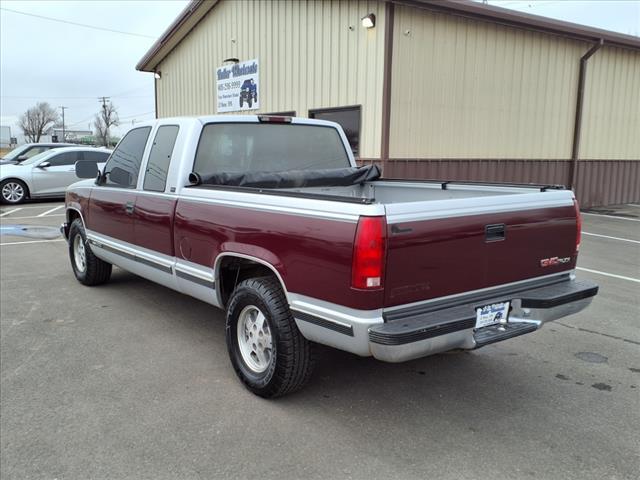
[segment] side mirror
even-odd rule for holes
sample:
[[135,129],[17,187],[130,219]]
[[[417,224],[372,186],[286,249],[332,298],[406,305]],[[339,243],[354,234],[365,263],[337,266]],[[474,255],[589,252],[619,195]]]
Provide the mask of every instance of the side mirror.
[[28,159],[29,157],[26,155],[21,155],[16,158],[16,161],[21,162]]
[[77,161],[75,164],[75,173],[78,178],[94,178],[98,175],[99,171],[98,167],[97,162],[93,161]]
[[37,165],[37,167],[42,169],[47,168],[51,166],[51,163],[48,161],[43,161]]

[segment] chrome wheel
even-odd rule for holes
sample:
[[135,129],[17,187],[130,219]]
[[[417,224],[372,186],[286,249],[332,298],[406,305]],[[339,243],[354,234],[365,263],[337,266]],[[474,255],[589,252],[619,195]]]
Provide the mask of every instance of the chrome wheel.
[[273,359],[273,347],[271,331],[264,315],[257,307],[250,305],[244,308],[241,312],[237,324],[237,336],[238,344],[242,358],[247,366],[256,373],[261,373],[267,370]]
[[86,268],[86,255],[85,246],[81,235],[79,233],[74,237],[73,244],[74,260],[76,268],[79,272],[85,272]]
[[9,203],[17,203],[21,201],[24,197],[25,193],[24,187],[20,183],[14,182],[8,182],[2,186],[2,196],[5,201]]

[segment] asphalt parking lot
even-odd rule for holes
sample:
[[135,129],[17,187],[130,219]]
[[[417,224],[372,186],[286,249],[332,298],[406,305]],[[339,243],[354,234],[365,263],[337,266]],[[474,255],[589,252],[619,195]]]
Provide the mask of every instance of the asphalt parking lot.
[[588,310],[550,325],[538,332],[468,353],[438,355],[402,364],[387,364],[323,348],[314,378],[304,391],[272,402],[251,395],[237,381],[226,354],[223,314],[207,305],[117,269],[107,286],[83,288],[71,274],[65,243],[50,229],[21,230],[14,225],[57,227],[63,219],[62,202],[1,208],[0,439],[2,479],[95,479],[210,479],[214,478],[281,479],[321,478],[388,479],[637,479],[640,466],[640,206],[629,205],[585,214],[578,276],[599,282],[601,291]]

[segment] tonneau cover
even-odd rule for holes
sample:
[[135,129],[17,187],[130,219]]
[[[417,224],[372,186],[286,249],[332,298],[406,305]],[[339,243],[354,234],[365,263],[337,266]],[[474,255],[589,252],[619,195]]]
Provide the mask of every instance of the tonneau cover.
[[352,167],[332,169],[312,170],[294,170],[279,172],[255,172],[233,173],[222,173],[203,175],[193,171],[188,178],[192,185],[206,184],[211,185],[222,185],[273,189],[284,188],[319,187],[348,186],[378,179],[381,175],[378,165],[369,165],[361,167]]

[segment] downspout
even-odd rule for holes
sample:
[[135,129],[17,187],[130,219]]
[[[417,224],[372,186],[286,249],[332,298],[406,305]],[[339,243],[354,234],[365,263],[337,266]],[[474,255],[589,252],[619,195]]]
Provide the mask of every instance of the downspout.
[[155,71],[154,74],[154,102],[155,118],[157,119],[159,118],[158,113],[158,101],[157,82],[157,78],[155,78]]
[[604,39],[600,39],[597,43],[592,46],[580,59],[578,86],[576,105],[576,109],[572,150],[571,161],[568,180],[568,187],[574,190],[577,177],[580,142],[584,96],[587,64],[588,59],[600,49],[604,43]]
[[384,52],[382,110],[381,139],[381,148],[380,155],[382,166],[383,174],[389,158],[390,125],[391,111],[391,91],[392,69],[393,38],[394,34],[394,4],[389,0],[385,6]]

